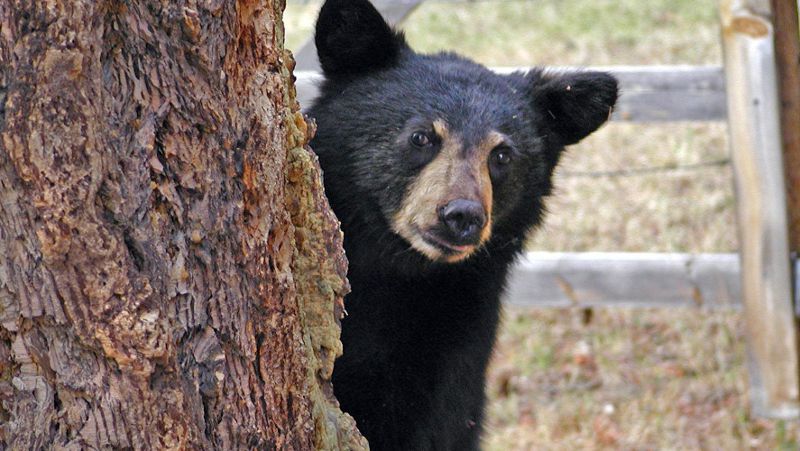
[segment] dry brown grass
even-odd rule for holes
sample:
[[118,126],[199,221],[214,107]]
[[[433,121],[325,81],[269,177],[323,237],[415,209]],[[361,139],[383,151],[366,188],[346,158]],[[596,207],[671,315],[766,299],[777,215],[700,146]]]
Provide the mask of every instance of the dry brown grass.
[[[741,313],[729,311],[616,309],[595,311],[593,321],[584,325],[582,312],[570,310],[508,311],[489,376],[489,414],[485,446],[488,450],[657,449],[693,450],[800,449],[798,423],[753,418],[749,415]],[[648,251],[729,252],[737,250],[731,170],[726,164],[697,170],[622,177],[573,176],[569,173],[682,165],[728,158],[726,128],[722,123],[689,123],[642,125],[613,123],[569,151],[560,168],[547,222],[530,241],[530,249],[558,251]],[[451,4],[431,1],[415,11],[405,28],[411,45],[422,51],[454,50],[490,65],[569,65],[720,64],[721,57],[715,0],[514,0]],[[287,44],[297,47],[313,26],[315,7],[290,2],[287,14]]]
[[576,176],[571,174],[613,170],[680,166],[727,159],[728,154],[724,123],[674,123],[654,125],[650,124],[612,123],[568,151],[557,173],[555,193],[548,204],[550,212],[542,229],[531,238],[530,249],[556,251],[652,251],[675,252],[731,252],[737,249],[731,170],[729,166],[711,166],[700,169],[628,176]]
[[695,310],[631,309],[597,310],[587,325],[584,312],[572,310],[509,311],[489,375],[489,393],[491,400],[485,446],[487,450],[551,450],[572,449],[677,450],[798,449],[798,424],[752,418],[748,406],[741,315],[735,312],[699,312]]

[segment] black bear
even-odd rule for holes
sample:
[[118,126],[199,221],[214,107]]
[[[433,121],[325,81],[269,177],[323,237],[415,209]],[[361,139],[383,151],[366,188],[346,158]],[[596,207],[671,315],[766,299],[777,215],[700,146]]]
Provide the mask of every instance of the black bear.
[[308,112],[319,126],[311,145],[320,158],[327,195],[342,225],[352,291],[344,300],[348,314],[342,323],[343,354],[336,362],[333,377],[334,392],[344,410],[352,415],[373,449],[426,450],[477,450],[483,417],[485,371],[496,335],[502,291],[510,265],[522,250],[526,234],[542,220],[544,198],[551,192],[551,175],[565,146],[578,142],[606,122],[617,98],[617,81],[609,74],[597,72],[552,73],[544,70],[500,75],[454,53],[416,54],[367,0],[327,0],[317,21],[315,40],[325,78],[318,98]]

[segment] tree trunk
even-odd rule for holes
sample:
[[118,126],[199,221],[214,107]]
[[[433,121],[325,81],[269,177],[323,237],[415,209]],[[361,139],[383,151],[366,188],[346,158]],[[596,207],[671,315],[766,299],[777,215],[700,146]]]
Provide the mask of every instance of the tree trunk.
[[341,351],[338,321],[342,313],[346,266],[338,224],[324,198],[316,159],[305,146],[311,133],[294,99],[291,55],[283,50],[282,0],[189,0],[181,1],[3,0],[0,9],[0,449],[197,448],[321,449],[366,447],[351,418],[340,413],[329,383],[334,359]]
[[774,28],[774,41],[779,90],[782,145],[787,185],[787,191],[790,247],[793,252],[800,252],[800,30],[797,1],[788,0],[770,0]]

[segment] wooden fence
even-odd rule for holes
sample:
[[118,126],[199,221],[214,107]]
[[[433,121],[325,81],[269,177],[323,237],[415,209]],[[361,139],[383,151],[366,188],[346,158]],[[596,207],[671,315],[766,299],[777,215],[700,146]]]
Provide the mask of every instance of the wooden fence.
[[[736,191],[740,254],[531,253],[519,262],[512,273],[506,304],[521,306],[590,307],[613,305],[695,306],[709,308],[743,308],[745,313],[752,405],[756,414],[782,418],[800,417],[800,382],[795,288],[800,292],[800,269],[790,254],[790,232],[797,251],[800,244],[800,49],[796,0],[719,0],[723,35],[724,66],[651,66],[602,68],[619,77],[622,94],[612,120],[646,122],[728,120]],[[296,53],[298,99],[305,106],[314,98],[320,77],[312,39]],[[423,0],[372,0],[392,24],[401,23]],[[501,73],[521,68],[494,68]]]

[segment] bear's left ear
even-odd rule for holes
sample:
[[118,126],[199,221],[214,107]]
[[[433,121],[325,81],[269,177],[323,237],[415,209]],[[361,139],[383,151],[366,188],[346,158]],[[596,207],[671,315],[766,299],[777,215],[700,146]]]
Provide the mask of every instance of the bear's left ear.
[[373,5],[368,0],[327,0],[322,7],[316,24],[315,39],[320,64],[326,76],[331,77],[364,73],[389,67],[398,60],[401,50],[408,45],[401,33],[393,31]]
[[526,75],[526,77],[534,105],[548,124],[548,128],[558,136],[561,145],[575,144],[596,130],[609,119],[618,96],[618,84],[616,78],[606,72],[576,72],[557,74],[534,71]]

